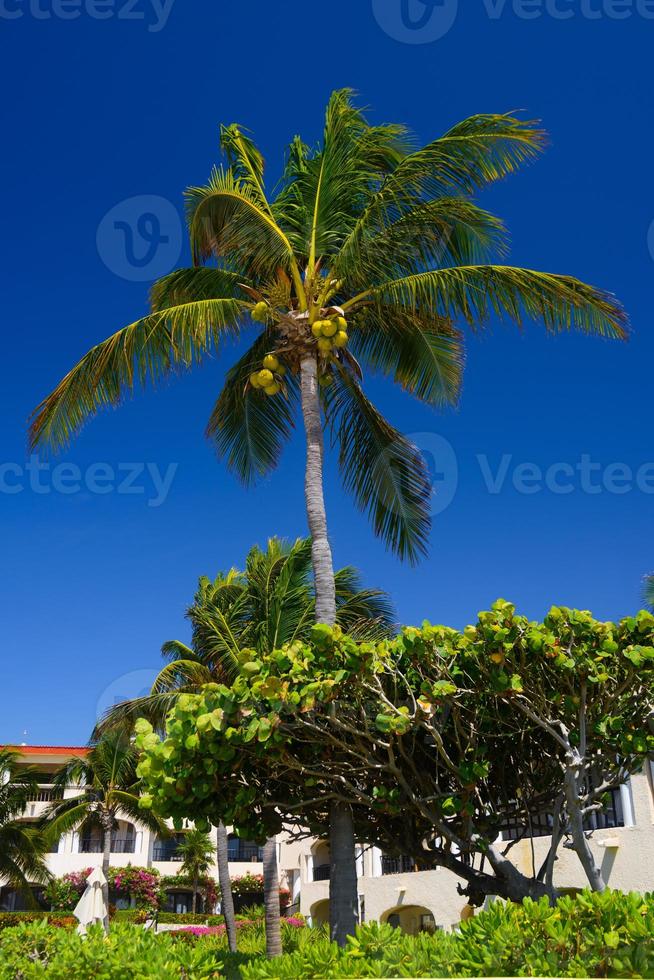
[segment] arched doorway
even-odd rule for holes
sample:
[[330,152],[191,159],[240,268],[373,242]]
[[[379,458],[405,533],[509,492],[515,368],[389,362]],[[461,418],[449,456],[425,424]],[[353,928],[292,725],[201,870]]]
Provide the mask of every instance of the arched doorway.
[[312,925],[317,926],[329,925],[329,900],[325,899],[315,903],[311,906],[310,913]]
[[382,915],[380,921],[391,925],[410,935],[416,935],[422,932],[434,933],[438,927],[435,921],[433,913],[427,907],[416,905],[400,905],[385,911]]

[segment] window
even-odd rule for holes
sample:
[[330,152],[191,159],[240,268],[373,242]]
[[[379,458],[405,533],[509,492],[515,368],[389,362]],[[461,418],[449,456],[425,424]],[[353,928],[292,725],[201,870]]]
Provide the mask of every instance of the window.
[[261,862],[263,858],[263,848],[251,841],[243,840],[234,834],[230,834],[228,838],[228,860],[231,862]]

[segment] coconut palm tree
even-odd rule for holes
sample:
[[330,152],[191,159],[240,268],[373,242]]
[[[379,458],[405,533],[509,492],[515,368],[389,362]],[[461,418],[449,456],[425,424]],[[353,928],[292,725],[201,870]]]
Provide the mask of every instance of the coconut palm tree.
[[[53,802],[44,815],[43,826],[47,840],[57,840],[62,834],[87,826],[99,826],[102,836],[102,872],[108,880],[113,836],[119,814],[144,825],[160,836],[169,836],[170,832],[164,821],[154,814],[139,808],[139,783],[136,771],[138,756],[131,742],[123,733],[116,730],[108,732],[92,745],[86,757],[69,760],[56,774],[53,784],[61,790],[73,786],[79,789],[76,795]],[[106,880],[103,890],[107,911],[109,900],[109,886]],[[107,914],[103,927],[108,931],[109,920]]]
[[[150,312],[92,348],[33,412],[30,433],[32,447],[62,447],[99,410],[118,403],[137,386],[158,382],[175,370],[190,368],[229,338],[241,334],[249,317],[261,326],[255,339],[229,371],[208,422],[207,435],[227,464],[247,486],[276,467],[299,406],[306,435],[305,497],[312,542],[317,621],[332,625],[336,612],[332,555],[328,536],[323,483],[323,413],[337,448],[344,483],[379,535],[399,556],[415,562],[425,551],[430,527],[430,485],[424,460],[413,446],[364,395],[364,369],[381,372],[424,403],[435,407],[457,401],[463,366],[462,326],[481,327],[493,316],[520,324],[524,317],[540,320],[551,333],[575,329],[608,337],[625,337],[626,317],[614,297],[571,276],[497,264],[507,253],[507,237],[503,222],[473,202],[474,193],[538,156],[546,136],[536,124],[508,115],[484,114],[468,118],[424,146],[418,146],[403,125],[370,125],[347,89],[335,92],[328,103],[322,142],[313,148],[297,136],[289,147],[282,179],[275,194],[265,191],[263,156],[238,124],[220,129],[226,165],[214,169],[206,186],[189,188],[186,201],[194,267],[173,272],[153,285]],[[356,890],[334,887],[340,896],[331,916],[346,916],[332,927],[340,943],[355,923]],[[346,812],[335,822],[346,828]],[[333,856],[340,867],[348,858]]]
[[[244,572],[234,569],[220,574],[213,580],[202,577],[192,605],[186,613],[192,627],[191,646],[172,640],[163,645],[162,652],[168,662],[156,678],[150,694],[112,706],[93,733],[96,738],[111,730],[130,730],[137,718],[144,717],[157,727],[162,728],[167,714],[180,694],[197,692],[205,684],[235,677],[242,649],[253,649],[264,654],[293,641],[307,639],[315,620],[316,600],[312,566],[312,545],[310,537],[291,543],[272,537],[265,550],[254,546],[247,555]],[[381,639],[390,635],[394,627],[394,615],[388,596],[379,590],[363,588],[357,571],[350,566],[335,572],[336,623],[346,632],[358,638]],[[267,947],[270,955],[277,955],[279,923],[274,927],[272,916],[275,908],[279,920],[279,887],[273,837],[265,850],[264,879],[267,866],[276,881],[267,885],[266,895],[277,894],[276,905],[265,903],[271,931]],[[227,930],[233,917],[233,902],[229,885],[226,832],[223,825],[217,841],[224,851],[222,872],[219,852],[219,875]]]
[[187,875],[193,882],[192,911],[195,915],[197,908],[197,899],[199,879],[207,874],[211,867],[213,856],[213,845],[209,835],[197,829],[188,831],[178,849],[183,861],[181,868],[181,873]]
[[29,800],[35,798],[36,781],[31,769],[21,766],[18,754],[3,747],[0,751],[0,878],[21,893],[29,905],[35,905],[32,884],[46,884],[50,877],[44,859],[47,849],[47,843],[37,829],[21,818]]

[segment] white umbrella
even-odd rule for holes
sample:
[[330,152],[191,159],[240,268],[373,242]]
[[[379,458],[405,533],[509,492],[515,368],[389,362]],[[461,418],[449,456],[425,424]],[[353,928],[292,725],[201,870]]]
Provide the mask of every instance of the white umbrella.
[[95,924],[103,924],[107,914],[107,910],[103,894],[103,887],[106,883],[106,879],[101,869],[96,867],[87,878],[87,886],[85,890],[73,912],[80,924],[77,931],[83,935],[86,931],[87,926]]

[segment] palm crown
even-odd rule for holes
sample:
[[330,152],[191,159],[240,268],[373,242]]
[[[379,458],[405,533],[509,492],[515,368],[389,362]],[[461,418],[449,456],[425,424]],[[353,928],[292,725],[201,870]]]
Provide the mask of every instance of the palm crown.
[[[95,735],[124,726],[128,729],[141,716],[162,728],[168,712],[181,693],[196,693],[205,684],[232,679],[245,654],[270,652],[296,640],[307,640],[315,620],[315,598],[311,575],[311,539],[299,539],[292,544],[273,537],[264,549],[253,547],[248,554],[244,572],[233,569],[212,579],[201,577],[193,604],[186,613],[192,627],[191,645],[169,640],[161,649],[167,662],[154,681],[151,694],[114,705],[97,727]],[[388,596],[379,590],[362,588],[358,572],[351,566],[335,572],[337,624],[346,632],[360,639],[376,640],[388,637],[394,631],[394,615]]]
[[6,748],[0,748],[0,876],[22,892],[29,902],[33,902],[30,883],[44,884],[50,877],[44,861],[46,843],[34,826],[22,818],[28,801],[35,799],[34,792],[37,787],[35,774],[21,765],[18,754]]
[[290,146],[281,182],[273,196],[265,191],[263,158],[251,139],[236,124],[220,129],[226,165],[213,170],[207,185],[187,190],[187,210],[194,267],[170,273],[152,287],[150,313],[93,348],[36,409],[31,426],[32,445],[63,446],[86,420],[104,406],[118,403],[137,383],[156,382],[175,369],[187,368],[242,329],[251,317],[261,326],[252,344],[229,370],[207,426],[208,438],[246,485],[271,471],[291,433],[300,396],[300,365],[309,357],[318,365],[323,410],[337,448],[345,485],[371,519],[375,530],[401,556],[414,560],[424,549],[429,529],[430,486],[424,462],[414,446],[385,419],[363,393],[363,370],[373,369],[389,377],[424,403],[435,406],[457,400],[464,360],[460,325],[479,326],[493,315],[520,323],[523,316],[542,320],[549,331],[576,329],[609,337],[625,336],[626,316],[613,296],[571,277],[488,263],[507,254],[507,236],[502,222],[472,201],[475,192],[534,158],[544,146],[544,132],[533,123],[507,115],[483,114],[466,119],[426,146],[418,148],[403,125],[369,125],[347,90],[334,92],[328,104],[322,143],[314,149],[296,137]]

